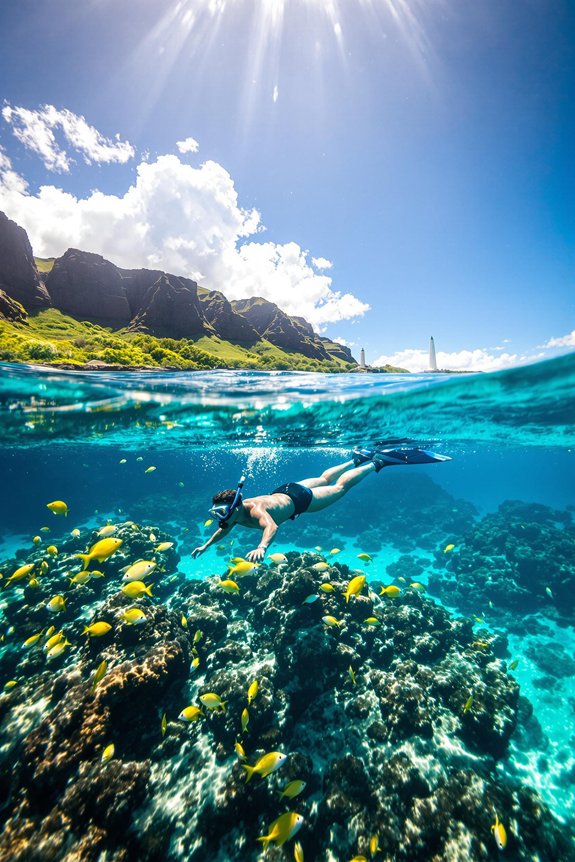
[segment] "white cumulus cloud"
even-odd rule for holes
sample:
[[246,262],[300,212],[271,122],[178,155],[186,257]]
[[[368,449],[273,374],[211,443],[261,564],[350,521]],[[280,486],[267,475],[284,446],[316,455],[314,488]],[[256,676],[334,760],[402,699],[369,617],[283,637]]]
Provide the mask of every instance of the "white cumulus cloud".
[[329,260],[325,258],[321,257],[315,258],[312,258],[312,263],[315,268],[321,270],[330,269],[333,267],[333,263]]
[[65,109],[59,110],[52,105],[44,105],[38,110],[33,110],[5,105],[2,110],[3,119],[10,125],[15,136],[25,147],[38,155],[48,170],[62,172],[70,172],[71,159],[65,148],[57,141],[55,131],[59,130],[65,141],[71,147],[82,154],[86,163],[125,163],[134,156],[135,151],[131,144],[120,140],[118,135],[114,141],[105,137],[96,129],[88,124],[85,118]]
[[575,347],[575,329],[572,332],[564,336],[548,339],[550,340],[543,345],[544,348]]
[[181,141],[176,142],[176,145],[180,153],[184,154],[191,153],[196,153],[199,149],[199,144],[193,137],[189,137]]
[[[438,368],[456,371],[468,371],[481,372],[494,371],[535,361],[543,357],[543,352],[535,355],[527,355],[504,353],[493,354],[482,348],[477,348],[470,350],[466,349],[449,353],[440,351],[436,354]],[[429,355],[427,350],[410,348],[388,355],[381,355],[372,364],[377,367],[388,364],[398,367],[405,368],[413,372],[423,372],[429,368]]]
[[177,155],[161,155],[154,161],[139,161],[133,184],[122,193],[114,195],[95,190],[85,197],[78,197],[55,185],[43,185],[33,194],[24,180],[0,162],[0,208],[28,232],[35,253],[40,256],[61,255],[69,246],[98,253],[124,268],[145,267],[159,269],[192,278],[208,288],[220,290],[230,299],[261,296],[276,303],[288,313],[303,316],[319,331],[327,324],[363,315],[370,307],[353,295],[334,290],[329,276],[318,272],[314,260],[325,264],[325,258],[312,259],[296,242],[277,243],[257,241],[264,228],[258,210],[241,208],[232,177],[222,166],[211,160],[196,167],[183,163]]

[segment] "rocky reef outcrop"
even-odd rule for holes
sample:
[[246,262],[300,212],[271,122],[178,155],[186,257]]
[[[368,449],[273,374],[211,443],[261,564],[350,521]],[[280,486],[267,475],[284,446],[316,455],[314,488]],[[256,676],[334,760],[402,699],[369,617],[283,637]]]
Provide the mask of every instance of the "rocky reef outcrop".
[[[496,814],[506,825],[510,859],[573,860],[575,842],[570,824],[559,824],[534,791],[499,770],[522,713],[518,683],[507,673],[505,637],[474,630],[470,619],[456,619],[415,588],[404,587],[392,598],[379,594],[382,574],[375,571],[346,602],[344,590],[356,573],[343,564],[325,565],[319,554],[290,552],[280,564],[255,566],[231,588],[216,575],[203,581],[185,579],[178,571],[179,554],[158,526],[115,525],[123,544],[103,562],[90,561],[88,583],[70,583],[80,566],[77,556],[99,539],[95,531],[61,541],[54,555],[37,548],[28,558],[36,567],[5,587],[3,595],[7,625],[0,660],[3,678],[11,682],[0,697],[0,789],[2,793],[0,856],[19,862],[34,860],[152,862],[261,859],[261,838],[282,813],[295,812],[304,819],[297,837],[308,860],[366,858],[375,835],[378,858],[400,862],[482,862],[499,858],[491,830]],[[138,559],[151,560],[157,565],[148,577],[153,593],[131,598],[124,592],[126,567]],[[46,657],[46,639],[51,624],[70,641],[58,656]],[[293,858],[293,839],[269,848],[265,858],[279,860]],[[66,598],[65,607],[51,614],[46,603],[57,593]],[[269,775],[258,760],[269,752],[280,752]],[[8,576],[27,561],[20,557],[1,566]],[[95,623],[107,623],[90,636],[84,629]],[[128,610],[139,612],[140,625],[129,621]]]
[[[0,211],[0,290],[10,298],[18,303],[28,311],[50,306],[50,297],[36,267],[31,246],[26,231],[7,217],[4,213]],[[8,303],[5,299],[2,304],[4,316],[8,319],[16,319],[8,316],[8,312],[14,314],[15,310],[10,308]]]
[[575,526],[570,512],[551,508],[541,504],[530,504],[517,501],[505,501],[498,509],[477,521],[446,554],[441,550],[436,553],[435,567],[429,579],[430,590],[466,613],[488,605],[495,616],[512,612],[515,618],[521,620],[524,614],[542,610],[548,615],[571,620],[575,606]]

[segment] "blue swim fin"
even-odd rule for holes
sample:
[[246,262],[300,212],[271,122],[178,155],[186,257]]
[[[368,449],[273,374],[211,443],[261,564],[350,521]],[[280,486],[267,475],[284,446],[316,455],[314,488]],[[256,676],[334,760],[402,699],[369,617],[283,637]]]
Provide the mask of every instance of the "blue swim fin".
[[379,450],[373,455],[372,460],[376,467],[376,472],[387,466],[417,464],[424,464],[448,461],[452,460],[450,457],[419,448],[412,448],[402,447],[400,448],[387,448]]

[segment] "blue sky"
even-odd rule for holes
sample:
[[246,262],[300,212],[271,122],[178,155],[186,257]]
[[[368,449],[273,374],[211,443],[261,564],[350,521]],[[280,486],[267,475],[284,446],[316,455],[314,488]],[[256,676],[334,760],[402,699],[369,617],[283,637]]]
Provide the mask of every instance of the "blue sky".
[[439,365],[487,371],[575,348],[574,84],[575,80],[575,8],[572,3],[543,0],[273,0],[57,0],[22,0],[0,6],[0,47],[3,105],[0,120],[0,207],[28,230],[36,254],[61,254],[69,245],[96,251],[123,266],[152,266],[191,276],[231,297],[264,294],[290,312],[305,315],[322,333],[365,349],[368,361],[393,361],[415,370],[425,367],[429,335],[435,335]]

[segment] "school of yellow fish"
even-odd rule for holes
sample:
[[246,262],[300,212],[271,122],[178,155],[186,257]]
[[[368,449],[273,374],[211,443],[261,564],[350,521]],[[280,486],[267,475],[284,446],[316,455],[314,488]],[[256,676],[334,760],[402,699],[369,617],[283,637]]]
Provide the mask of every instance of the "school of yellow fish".
[[[260,690],[260,682],[255,678],[247,688],[247,704],[239,715],[238,734],[234,747],[247,783],[255,776],[262,780],[279,771],[289,756],[280,750],[267,752],[249,764],[244,745],[244,738],[249,735],[250,709]],[[115,536],[118,526],[108,523],[97,531],[97,539],[86,552],[74,554],[83,563],[77,573],[68,573],[69,589],[75,589],[104,574],[90,565],[105,562],[124,545],[124,540]],[[158,568],[157,554],[162,554],[174,546],[173,542],[158,542],[152,532],[148,538],[153,545],[149,560],[138,559],[122,568],[121,592],[133,600],[153,596],[152,585],[144,583]],[[21,645],[25,651],[41,646],[48,662],[58,658],[72,645],[63,629],[58,632],[54,624],[26,638]],[[295,837],[304,823],[303,815],[288,810],[269,824],[267,833],[258,838],[265,848],[272,843],[279,847]],[[4,590],[13,584],[22,585],[26,578],[29,586],[35,586],[50,567],[50,560],[58,556],[57,545],[49,545],[45,551],[49,559],[43,558],[19,567],[4,581]],[[369,589],[366,574],[357,570],[341,592],[331,581],[323,581],[318,588],[327,598],[340,594],[348,605],[351,599],[360,600],[365,589],[372,603],[383,601]],[[195,724],[209,712],[226,713],[226,702],[215,691],[198,695],[199,705],[193,704],[183,707],[178,716],[180,721]],[[216,577],[216,587],[228,595],[238,596],[242,593],[235,579],[254,572],[260,566],[241,557],[233,557],[230,561],[226,578]],[[141,607],[128,607],[117,612],[118,621],[136,627],[147,622],[147,615]],[[113,628],[113,623],[97,619],[83,628],[83,635],[92,638],[105,637]],[[304,791],[307,782],[295,778],[278,790],[279,800],[293,799]],[[202,663],[198,647],[204,635],[199,628],[193,635],[190,672],[194,673]],[[57,593],[46,602],[46,612],[55,616],[66,611],[66,596]],[[491,830],[499,850],[505,849],[507,838],[506,830],[496,814]],[[330,614],[323,614],[321,621],[326,630],[338,631],[346,622]],[[107,673],[108,663],[103,659],[94,672],[90,684],[94,690]],[[379,595],[392,601],[401,595],[402,589],[394,584],[381,587]],[[100,760],[104,766],[115,757],[115,745],[111,740],[101,749]],[[68,516],[69,509],[64,501],[56,500],[46,505],[54,515]],[[317,574],[340,573],[326,561],[322,560],[309,566]],[[271,565],[278,567],[289,560],[284,553],[268,554]],[[371,859],[380,851],[377,835],[372,835],[368,842]],[[304,862],[304,852],[300,841],[295,841],[293,851],[295,862]],[[363,621],[367,627],[381,626],[381,620],[373,613]],[[163,712],[160,724],[161,736],[165,736],[169,728],[167,716]],[[489,641],[475,641],[470,648],[483,650],[490,647]],[[352,686],[357,686],[357,672],[350,664],[348,673]],[[472,710],[474,698],[471,692],[463,707],[464,714]],[[370,554],[361,553],[356,556],[366,565],[374,560]],[[3,687],[6,693],[18,686],[18,680],[9,680]],[[319,594],[313,594],[304,599],[304,604],[311,604],[320,599]],[[425,585],[413,581],[408,587],[423,593]],[[356,855],[350,862],[367,862],[365,855]],[[70,533],[75,540],[81,537],[81,531],[77,527]],[[31,541],[39,549],[43,539],[38,535]],[[185,630],[188,626],[186,616],[182,612],[180,622]],[[448,543],[443,553],[450,553],[456,546]],[[342,551],[335,546],[329,553],[333,557]],[[518,664],[517,659],[508,666],[513,671]],[[49,532],[50,528],[42,527],[39,532]],[[145,472],[153,472],[156,467],[148,467]],[[207,520],[203,526],[209,526],[213,521]]]

